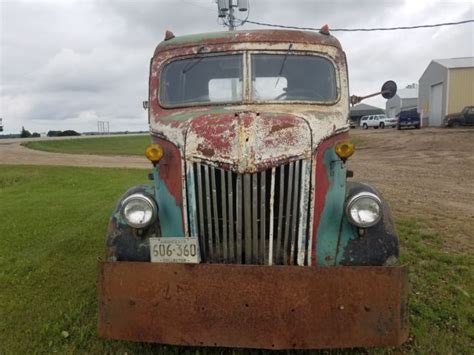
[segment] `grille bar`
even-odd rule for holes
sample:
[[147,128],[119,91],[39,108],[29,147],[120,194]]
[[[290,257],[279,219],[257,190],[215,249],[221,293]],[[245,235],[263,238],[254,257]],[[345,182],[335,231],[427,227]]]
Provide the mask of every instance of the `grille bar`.
[[187,171],[189,222],[194,221],[194,226],[190,226],[190,231],[199,237],[203,262],[215,263],[308,265],[309,209],[311,189],[311,160],[300,160],[264,171],[251,174],[240,174],[199,163],[193,164]]
[[[274,233],[274,216],[275,194],[275,168],[272,168],[271,175],[270,189],[269,208],[269,237],[268,246],[269,244],[268,263],[269,265],[273,265],[273,261],[274,257],[273,255]],[[261,235],[265,235],[264,233]]]
[[228,247],[229,243],[227,235],[227,231],[229,228],[227,214],[227,208],[228,204],[227,200],[226,179],[226,173],[224,170],[220,170],[220,178],[221,196],[222,216],[222,220],[223,230],[222,234],[223,238],[223,260],[228,260],[229,256],[228,251]]
[[241,264],[243,260],[242,259],[242,231],[243,225],[242,220],[243,222],[242,213],[242,175],[237,175],[236,191],[237,211],[237,231],[236,236],[237,234],[236,247],[236,257],[237,263]]
[[[266,236],[266,213],[267,215],[266,206],[266,173],[267,172],[263,171],[260,176],[260,188],[261,186],[260,195],[260,236]],[[260,250],[258,264],[268,264],[268,254],[266,250],[266,243],[265,245],[266,238],[260,238]]]

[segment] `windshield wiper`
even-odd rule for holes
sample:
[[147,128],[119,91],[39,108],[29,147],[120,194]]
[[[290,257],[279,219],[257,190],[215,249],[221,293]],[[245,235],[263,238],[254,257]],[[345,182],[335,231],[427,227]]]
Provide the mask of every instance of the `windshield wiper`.
[[204,56],[199,57],[199,59],[195,60],[203,51],[205,48],[205,46],[201,46],[196,53],[194,57],[192,57],[191,61],[183,68],[182,73],[183,74],[185,74],[194,68],[204,57]]
[[279,82],[280,77],[284,69],[285,64],[288,56],[292,48],[293,44],[290,44],[283,60],[280,70],[278,74],[277,80],[275,84],[275,89],[277,86],[277,85]]

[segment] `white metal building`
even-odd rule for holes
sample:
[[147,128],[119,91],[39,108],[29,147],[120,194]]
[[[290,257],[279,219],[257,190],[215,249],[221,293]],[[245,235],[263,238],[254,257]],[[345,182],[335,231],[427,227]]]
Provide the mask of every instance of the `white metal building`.
[[456,58],[432,60],[419,80],[418,107],[423,126],[441,126],[444,118],[447,114],[459,112],[466,106],[470,105],[474,105],[474,57],[466,57],[462,58]]
[[399,89],[394,97],[386,101],[386,113],[388,117],[394,117],[401,111],[410,109],[417,108],[418,102],[418,88],[406,88],[402,89]]

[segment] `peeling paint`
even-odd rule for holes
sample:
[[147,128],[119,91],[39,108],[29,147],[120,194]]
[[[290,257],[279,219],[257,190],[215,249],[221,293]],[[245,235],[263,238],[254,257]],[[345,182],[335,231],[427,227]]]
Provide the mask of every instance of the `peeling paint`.
[[[299,31],[258,31],[228,32],[177,37],[162,43],[157,47],[150,66],[149,111],[152,141],[161,145],[166,153],[155,172],[155,183],[161,231],[164,236],[197,235],[196,207],[192,167],[196,163],[240,174],[252,174],[272,169],[292,162],[300,161],[310,162],[302,170],[302,174],[310,174],[301,188],[309,199],[298,205],[300,222],[308,225],[308,235],[291,235],[297,240],[291,253],[297,253],[298,264],[319,265],[335,265],[354,259],[353,255],[348,256],[346,248],[357,238],[356,231],[342,221],[346,187],[346,171],[344,163],[335,155],[333,147],[337,141],[347,138],[349,105],[346,57],[335,37]],[[166,108],[161,106],[158,99],[161,69],[171,60],[192,57],[205,53],[268,53],[273,51],[286,52],[289,43],[293,43],[292,51],[320,55],[330,60],[336,68],[337,100],[328,103],[288,102],[246,102],[250,85],[244,85],[244,100],[240,103]],[[308,250],[308,260],[300,260],[305,254],[301,250]],[[246,65],[249,57],[244,56]],[[246,68],[244,76],[249,75]]]

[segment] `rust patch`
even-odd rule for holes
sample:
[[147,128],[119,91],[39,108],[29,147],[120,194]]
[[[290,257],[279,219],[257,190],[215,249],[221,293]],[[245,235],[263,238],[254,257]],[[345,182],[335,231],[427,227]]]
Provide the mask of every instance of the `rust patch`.
[[290,123],[285,123],[278,125],[273,125],[270,131],[272,133],[273,133],[286,129],[291,128],[294,126]]
[[117,262],[100,264],[99,307],[99,335],[108,338],[198,346],[215,346],[249,348],[283,349],[298,348],[302,349],[346,347],[397,346],[407,340],[408,332],[405,316],[407,267],[341,267],[303,268],[295,266],[268,266],[205,264],[194,265]]
[[201,143],[201,144],[198,145],[197,150],[201,152],[204,156],[209,157],[210,157],[214,156],[215,152],[216,151],[212,148],[207,147]]

